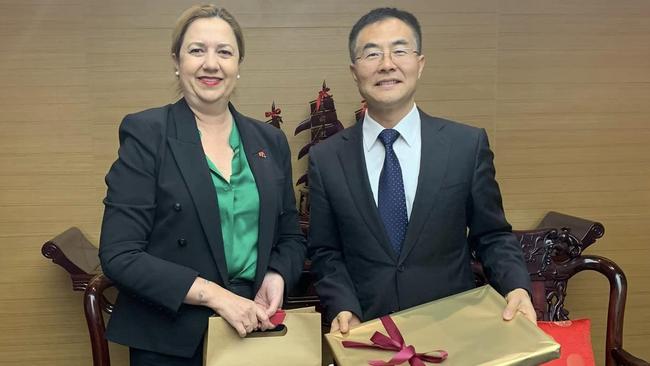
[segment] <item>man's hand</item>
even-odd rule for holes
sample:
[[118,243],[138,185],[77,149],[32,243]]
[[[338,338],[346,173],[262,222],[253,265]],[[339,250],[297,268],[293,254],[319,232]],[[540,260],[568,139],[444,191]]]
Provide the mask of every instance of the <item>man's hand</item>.
[[279,273],[272,271],[268,271],[265,276],[259,290],[254,298],[254,302],[263,307],[268,317],[272,316],[277,310],[281,308],[283,301],[284,285],[284,281],[282,277]]
[[339,331],[344,334],[349,332],[350,327],[357,325],[361,323],[358,317],[349,311],[342,311],[332,320],[330,332]]
[[530,321],[536,324],[536,314],[530,298],[527,291],[521,288],[517,288],[509,292],[506,296],[507,304],[502,316],[504,320],[510,320],[514,318],[516,312],[520,312]]

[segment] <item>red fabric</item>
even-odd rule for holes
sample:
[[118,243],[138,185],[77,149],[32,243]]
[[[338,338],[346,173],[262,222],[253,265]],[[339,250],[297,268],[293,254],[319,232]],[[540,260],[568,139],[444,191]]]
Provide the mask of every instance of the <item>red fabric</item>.
[[555,322],[537,321],[539,328],[556,340],[561,346],[560,358],[543,364],[545,366],[591,366],[595,365],[590,333],[590,319],[572,320]]
[[279,309],[280,310],[277,310],[275,314],[270,317],[269,320],[273,325],[278,326],[278,325],[283,323],[285,319],[286,315],[286,314],[283,310]]

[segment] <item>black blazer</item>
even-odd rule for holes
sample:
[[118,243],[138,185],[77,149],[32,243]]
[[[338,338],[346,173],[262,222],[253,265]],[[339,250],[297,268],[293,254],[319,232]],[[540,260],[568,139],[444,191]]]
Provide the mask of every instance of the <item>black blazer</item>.
[[523,260],[521,249],[504,216],[500,192],[496,181],[492,153],[484,130],[429,116],[420,111],[422,148],[417,190],[404,243],[399,257],[392,250],[371,191],[363,152],[362,121],[310,149],[309,181],[311,207],[309,253],[312,259],[312,270],[317,277],[316,288],[330,320],[342,310],[352,311],[364,321],[473,288],[475,284],[470,264],[471,249],[476,249],[492,285],[503,294],[519,287],[530,290],[530,279]]
[[[197,275],[210,280],[226,288],[230,287],[224,253],[217,198],[199,136],[194,117],[185,100],[181,99],[175,104],[126,116],[119,129],[119,156],[106,176],[107,190],[99,251],[103,272],[116,283],[120,291],[106,334],[109,340],[140,349],[186,357],[193,355],[203,336],[212,309],[182,303]],[[274,127],[241,115],[230,105],[230,109],[240,134],[245,152],[259,191],[260,207],[258,258],[254,288],[256,294],[268,269],[279,272],[285,280],[285,294],[296,282],[302,269],[306,249],[304,238],[299,228],[291,175],[290,152],[284,133]]]

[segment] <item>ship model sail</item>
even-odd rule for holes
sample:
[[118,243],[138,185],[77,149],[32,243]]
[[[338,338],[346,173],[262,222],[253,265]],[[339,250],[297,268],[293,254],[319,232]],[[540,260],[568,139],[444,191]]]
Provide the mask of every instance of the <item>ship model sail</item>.
[[[324,81],[316,99],[310,102],[310,117],[299,123],[295,130],[295,135],[305,131],[310,131],[310,141],[306,145],[302,147],[298,154],[298,160],[307,155],[312,146],[344,129],[343,125],[338,119],[332,94]],[[297,181],[296,186],[304,185],[300,190],[299,212],[301,220],[308,220],[309,214],[308,176],[305,172]]]

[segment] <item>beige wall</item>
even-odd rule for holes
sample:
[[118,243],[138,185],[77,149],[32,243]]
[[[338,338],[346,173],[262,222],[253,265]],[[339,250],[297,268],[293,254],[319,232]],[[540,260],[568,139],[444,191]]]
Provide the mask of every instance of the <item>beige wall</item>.
[[[411,0],[398,5],[416,13],[422,24],[427,62],[417,99],[419,106],[430,113],[486,128],[490,134],[507,213],[516,229],[533,228],[546,211],[554,210],[598,220],[606,226],[606,236],[587,253],[609,256],[627,272],[629,287],[624,340],[629,350],[649,360],[650,319],[646,310],[650,305],[649,276],[642,268],[650,255],[646,226],[650,219],[650,8],[648,0]],[[190,1],[0,0],[0,337],[0,365],[90,365],[90,351],[81,308],[81,294],[72,292],[65,272],[40,256],[40,244],[72,225],[80,226],[95,242],[98,237],[104,191],[103,177],[117,151],[117,126],[124,114],[172,102],[174,75],[168,53],[171,25]],[[347,69],[346,36],[352,24],[365,11],[390,1],[345,1],[233,0],[222,2],[243,23],[248,51],[234,102],[242,112],[261,119],[274,99],[283,112],[284,128],[295,153],[307,140],[307,135],[292,136],[296,124],[307,116],[309,103],[324,78],[332,89],[341,121],[348,126],[360,100]],[[596,358],[603,361],[606,281],[586,273],[571,281],[569,307],[572,317],[591,317]],[[116,366],[126,364],[125,350],[114,346]],[[306,161],[294,162],[294,175],[304,172]]]

